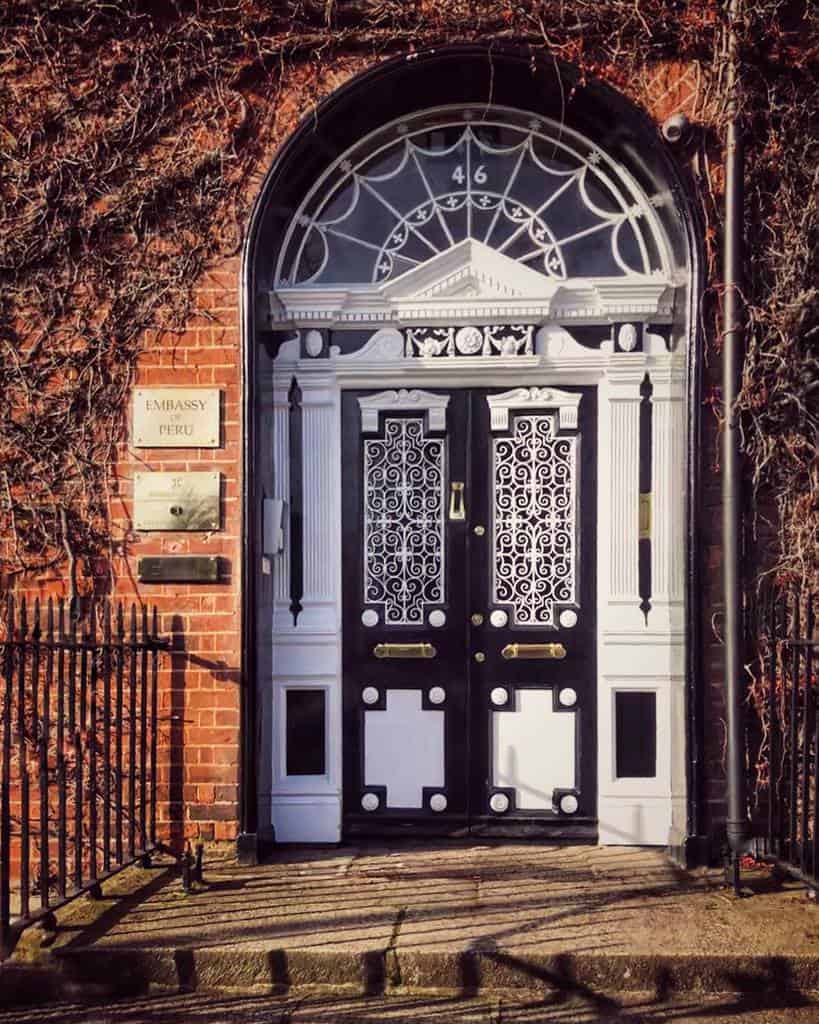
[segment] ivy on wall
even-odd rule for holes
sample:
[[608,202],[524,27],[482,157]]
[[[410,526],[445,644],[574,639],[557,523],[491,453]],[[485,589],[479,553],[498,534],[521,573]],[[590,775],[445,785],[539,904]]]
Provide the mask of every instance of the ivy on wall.
[[[697,132],[691,160],[701,189],[712,294],[718,294],[721,182],[719,141],[725,114],[725,9],[717,0],[563,0],[509,2],[453,0],[335,0],[265,3],[259,0],[208,0],[153,3],[124,0],[7,0],[0,13],[0,395],[0,584],[48,573],[69,577],[73,589],[88,590],[106,579],[115,553],[109,526],[113,468],[124,433],[127,398],[141,346],[183,328],[197,316],[196,285],[207,266],[239,249],[256,176],[303,114],[350,75],[389,54],[450,42],[495,39],[526,45],[578,65],[582,78],[603,78],[659,118],[673,112],[681,76],[688,84],[688,112]],[[817,9],[799,1],[747,0],[740,32],[744,114],[748,130],[748,351],[741,402],[749,479],[759,492],[760,526],[768,554],[758,567],[801,580],[816,574],[817,470],[815,458],[816,396],[816,155],[806,125],[816,97]],[[719,326],[707,312],[710,343],[719,347]]]

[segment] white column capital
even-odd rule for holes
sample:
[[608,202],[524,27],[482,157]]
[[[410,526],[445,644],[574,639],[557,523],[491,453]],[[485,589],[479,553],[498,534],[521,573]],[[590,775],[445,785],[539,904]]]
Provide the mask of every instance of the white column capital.
[[326,373],[308,373],[297,373],[297,382],[301,392],[301,407],[331,406],[335,405],[337,393],[335,375]]
[[652,401],[684,401],[685,395],[685,366],[677,358],[650,365],[648,371],[652,386]]
[[646,373],[646,360],[643,353],[633,353],[625,354],[617,353],[612,356],[605,369],[604,378],[611,401],[640,401],[640,387]]

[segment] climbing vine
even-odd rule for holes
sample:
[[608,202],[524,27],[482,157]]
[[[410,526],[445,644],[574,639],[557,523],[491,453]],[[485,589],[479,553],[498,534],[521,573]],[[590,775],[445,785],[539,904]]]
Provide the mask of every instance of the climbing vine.
[[[720,139],[725,115],[725,7],[716,0],[575,0],[571,3],[449,0],[290,0],[177,0],[171,3],[124,0],[7,0],[0,12],[0,395],[0,582],[9,587],[20,577],[66,573],[81,590],[111,571],[110,497],[129,390],[141,348],[209,313],[197,305],[197,285],[206,267],[239,249],[257,175],[302,115],[353,73],[390,54],[448,42],[491,39],[521,44],[579,67],[579,89],[591,76],[607,81],[659,119],[682,106],[696,128],[690,156],[702,199],[711,293],[717,296],[721,203]],[[757,528],[765,554],[758,567],[788,578],[815,578],[817,542],[816,393],[816,156],[807,127],[816,96],[817,10],[800,1],[748,0],[740,30],[743,112],[748,129],[748,349],[741,402],[749,483],[759,495]],[[719,346],[719,323],[705,323],[710,345]]]

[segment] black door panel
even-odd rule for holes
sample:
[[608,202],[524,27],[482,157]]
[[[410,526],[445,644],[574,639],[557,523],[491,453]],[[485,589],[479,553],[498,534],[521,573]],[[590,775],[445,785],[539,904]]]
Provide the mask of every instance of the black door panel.
[[344,392],[342,405],[343,431],[344,827],[346,834],[543,834],[576,838],[594,834],[596,759],[595,724],[595,390],[569,389],[582,394],[577,429],[561,430],[555,410],[537,407],[511,411],[506,429],[493,429],[487,399],[496,390],[430,389],[449,398],[443,431],[423,409],[385,409],[363,430],[359,399],[373,392]]

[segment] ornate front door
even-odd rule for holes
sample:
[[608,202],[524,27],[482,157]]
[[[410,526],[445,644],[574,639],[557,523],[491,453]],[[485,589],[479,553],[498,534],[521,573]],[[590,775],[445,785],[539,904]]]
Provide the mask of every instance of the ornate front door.
[[576,838],[596,835],[595,658],[595,390],[521,386],[510,389],[458,389],[347,391],[342,400],[343,561],[344,827],[345,834],[460,834],[541,835]]

